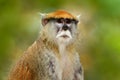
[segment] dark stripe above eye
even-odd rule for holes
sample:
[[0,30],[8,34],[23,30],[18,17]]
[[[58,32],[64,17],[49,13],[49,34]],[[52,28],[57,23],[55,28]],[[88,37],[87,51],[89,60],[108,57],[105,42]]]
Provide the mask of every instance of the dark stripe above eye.
[[67,24],[68,22],[68,24],[72,22],[74,22],[76,25],[78,22],[79,21],[75,19],[63,18],[50,18],[46,20],[50,21],[55,20],[59,23],[62,23],[62,21],[66,21]]

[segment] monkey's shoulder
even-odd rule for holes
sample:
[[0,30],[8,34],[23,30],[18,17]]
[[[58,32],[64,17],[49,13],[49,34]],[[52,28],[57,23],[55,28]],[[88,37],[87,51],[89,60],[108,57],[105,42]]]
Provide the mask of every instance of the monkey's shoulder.
[[[29,80],[34,80],[34,77],[37,76],[35,77],[39,79],[35,79],[36,80],[40,79],[45,80],[46,80],[46,79],[51,77],[51,78],[55,79],[59,78],[57,77],[58,71],[57,72],[58,68],[58,61],[56,57],[52,52],[48,51],[43,51],[41,54],[40,52],[34,53],[27,53],[30,51],[26,51],[21,57],[15,65],[12,70],[12,72],[11,76],[14,77],[14,78],[20,80],[17,78],[21,78],[19,79],[24,80],[24,76],[26,75],[26,79]],[[11,78],[10,80],[12,80]]]

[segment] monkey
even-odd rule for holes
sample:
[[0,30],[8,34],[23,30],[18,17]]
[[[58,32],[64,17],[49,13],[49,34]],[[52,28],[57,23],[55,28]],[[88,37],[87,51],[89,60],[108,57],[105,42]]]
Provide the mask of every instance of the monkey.
[[27,49],[15,65],[11,70],[9,75],[8,80],[84,80],[83,73],[83,68],[81,64],[79,55],[76,50],[75,48],[77,40],[78,32],[77,30],[78,26],[79,20],[78,16],[74,16],[70,13],[66,11],[62,10],[59,10],[45,14],[41,14],[41,24],[42,28],[39,35],[38,39]]

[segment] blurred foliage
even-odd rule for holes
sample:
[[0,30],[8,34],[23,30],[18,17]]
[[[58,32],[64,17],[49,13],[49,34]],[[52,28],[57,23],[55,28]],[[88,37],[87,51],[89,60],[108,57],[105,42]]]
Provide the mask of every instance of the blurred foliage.
[[81,32],[82,36],[79,49],[79,52],[81,56],[81,61],[84,67],[85,71],[85,80],[119,80],[120,78],[120,68],[120,23],[120,0],[69,0],[65,0],[67,1],[61,0],[31,0],[0,0],[0,80],[6,80],[9,71],[12,63],[14,63],[27,47],[31,45],[38,36],[40,29],[40,17],[37,12],[50,12],[59,9],[63,9],[73,13],[78,14],[78,13],[82,14],[80,28],[81,26]]

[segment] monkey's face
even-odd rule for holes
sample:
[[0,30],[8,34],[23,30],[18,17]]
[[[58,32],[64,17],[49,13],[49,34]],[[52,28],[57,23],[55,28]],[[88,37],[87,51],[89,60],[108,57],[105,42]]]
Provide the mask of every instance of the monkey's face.
[[65,43],[63,44],[68,44],[72,41],[73,41],[74,38],[75,40],[75,34],[76,30],[77,26],[76,28],[77,21],[73,19],[63,18],[57,18],[59,19],[55,19],[53,20],[56,30],[55,28],[56,32],[56,36],[55,37],[58,43],[60,44]]
[[77,29],[77,25],[78,21],[73,19],[65,18],[51,18],[46,21],[46,23],[47,21],[49,26],[46,26],[48,30],[49,34],[48,32],[49,37],[59,44],[66,44],[66,45],[73,42],[76,37]]
[[60,11],[56,11],[51,13],[45,14],[41,14],[42,18],[42,24],[44,28],[44,33],[48,39],[49,40],[58,44],[65,44],[67,45],[74,42],[76,38],[77,34],[76,35],[77,31],[77,25],[79,18],[79,16],[74,16],[71,14],[65,11],[64,11],[58,10]]

